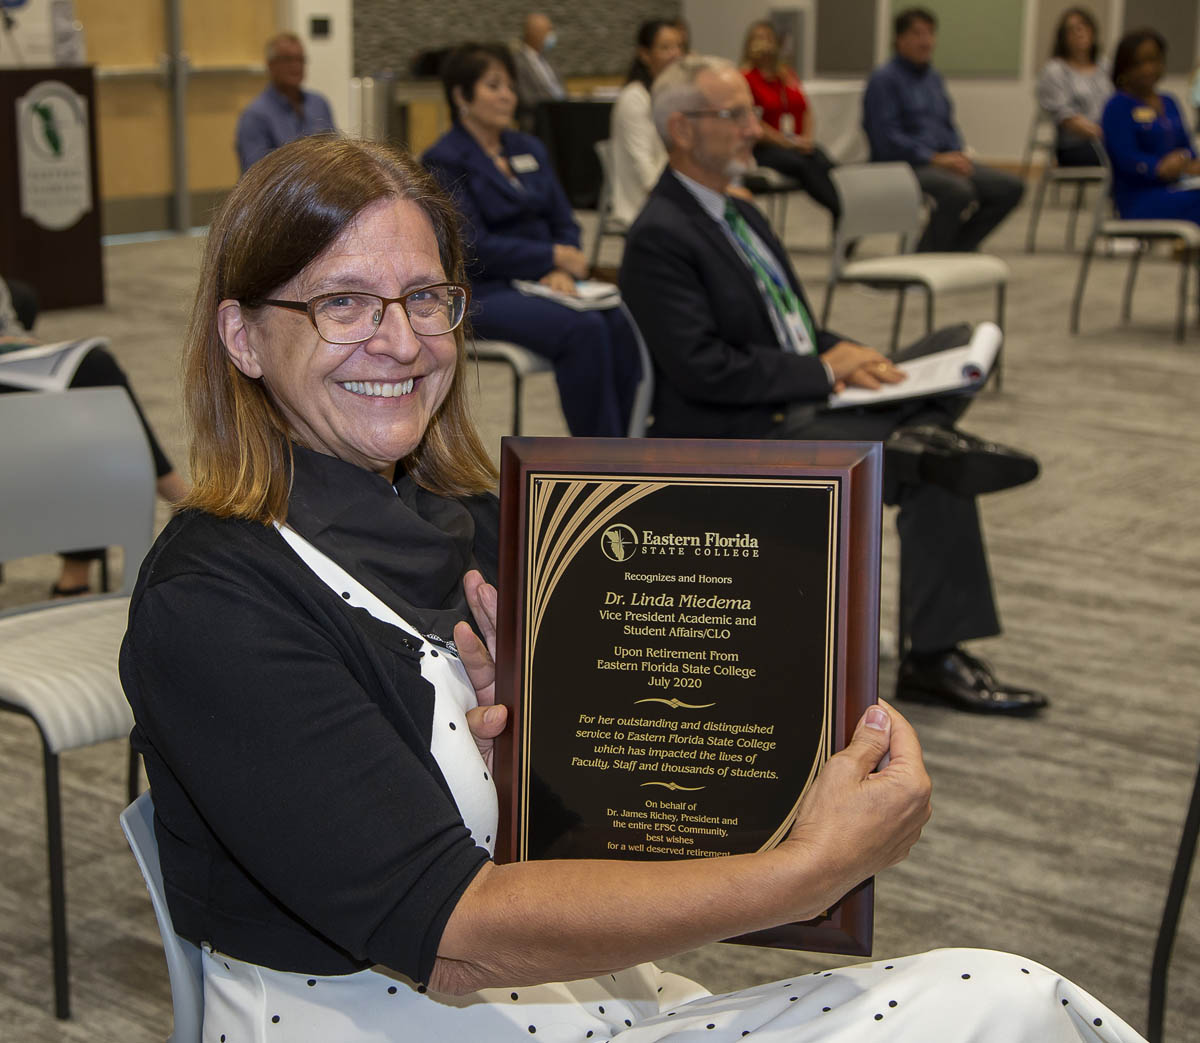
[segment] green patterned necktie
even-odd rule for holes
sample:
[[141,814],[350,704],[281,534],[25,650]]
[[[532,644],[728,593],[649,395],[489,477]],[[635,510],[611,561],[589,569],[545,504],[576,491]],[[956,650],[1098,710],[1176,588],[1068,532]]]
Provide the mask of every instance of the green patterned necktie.
[[[816,351],[816,334],[811,318],[799,297],[786,281],[781,281],[772,264],[763,258],[752,237],[748,224],[731,200],[726,200],[725,219],[732,231],[761,288],[768,303],[778,318],[783,329],[795,334],[787,339],[797,353],[808,354]],[[808,337],[805,344],[793,321],[797,316]]]

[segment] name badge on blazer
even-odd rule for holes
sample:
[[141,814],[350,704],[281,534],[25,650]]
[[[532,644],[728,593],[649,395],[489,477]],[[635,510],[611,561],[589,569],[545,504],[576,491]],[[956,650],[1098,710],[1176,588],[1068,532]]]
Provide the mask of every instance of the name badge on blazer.
[[516,173],[521,173],[521,174],[534,172],[539,169],[539,164],[535,156],[527,153],[509,157],[509,163],[512,170]]
[[1154,122],[1156,118],[1156,114],[1153,108],[1146,106],[1140,106],[1132,109],[1132,117],[1136,122],[1145,124]]

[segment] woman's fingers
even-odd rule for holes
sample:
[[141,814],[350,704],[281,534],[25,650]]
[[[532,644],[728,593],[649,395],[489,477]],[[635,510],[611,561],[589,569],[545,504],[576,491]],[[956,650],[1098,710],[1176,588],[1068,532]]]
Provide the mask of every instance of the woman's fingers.
[[468,727],[489,773],[494,769],[494,740],[503,731],[507,721],[507,708],[502,705],[477,706],[466,713]]
[[839,896],[868,876],[904,860],[931,814],[930,798],[931,786],[915,733],[903,716],[885,704],[870,707],[861,719],[848,746],[827,762],[802,804],[788,842],[803,845],[804,853],[829,869]]
[[464,589],[469,607],[490,653],[494,657],[496,645],[498,594],[494,586],[486,582],[480,572],[471,569],[464,577]]
[[458,654],[476,694],[477,702],[482,705],[489,705],[495,702],[494,682],[495,678],[495,664],[490,652],[468,624],[460,621],[454,628],[453,635]]

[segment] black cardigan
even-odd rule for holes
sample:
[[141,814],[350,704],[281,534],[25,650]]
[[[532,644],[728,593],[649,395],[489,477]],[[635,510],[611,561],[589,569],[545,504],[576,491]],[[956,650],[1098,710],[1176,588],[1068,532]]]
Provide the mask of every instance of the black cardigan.
[[[434,690],[418,673],[422,643],[346,604],[309,570],[272,527],[188,512],[169,523],[142,566],[120,659],[121,679],[137,721],[130,740],[143,756],[155,799],[157,836],[169,905],[177,933],[240,959],[282,970],[322,974],[349,973],[379,962],[421,982],[428,979],[446,921],[463,891],[488,857],[471,839],[430,750]],[[496,561],[496,500],[490,497],[465,502],[476,520],[475,550],[481,562]]]

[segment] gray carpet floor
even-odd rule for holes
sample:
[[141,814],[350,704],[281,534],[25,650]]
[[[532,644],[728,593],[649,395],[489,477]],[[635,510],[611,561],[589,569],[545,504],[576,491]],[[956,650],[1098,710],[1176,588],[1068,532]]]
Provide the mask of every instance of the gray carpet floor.
[[[1054,704],[1037,720],[993,720],[922,706],[903,707],[920,731],[935,789],[933,819],[908,861],[878,879],[875,953],[888,957],[944,946],[981,946],[1015,951],[1060,970],[1143,1030],[1152,946],[1200,746],[1200,563],[1197,405],[1200,401],[1200,332],[1193,323],[1183,346],[1171,340],[1176,268],[1168,255],[1144,264],[1130,326],[1118,324],[1123,261],[1102,259],[1092,270],[1081,337],[1067,335],[1067,310],[1079,259],[1060,248],[1066,212],[1051,208],[1043,218],[1044,253],[1023,254],[1024,210],[1015,215],[988,244],[1012,266],[1004,389],[979,395],[962,426],[1038,454],[1044,468],[1039,482],[980,503],[1006,633],[977,647],[1007,677],[1044,689]],[[161,1042],[171,1023],[169,986],[149,902],[115,821],[123,803],[125,751],[117,742],[66,755],[63,775],[74,1017],[67,1023],[52,1018],[40,758],[32,725],[5,717],[0,732],[0,1040]],[[202,246],[196,238],[106,246],[107,307],[46,314],[37,331],[47,340],[107,333],[169,453],[185,464],[177,379],[179,346]],[[719,991],[834,965],[836,957],[714,944],[663,962]],[[1174,958],[1167,1038],[1177,1041],[1200,1039],[1200,894],[1193,884]],[[798,269],[818,302],[827,264],[827,220],[803,198],[794,199],[786,233]],[[830,324],[865,341],[884,342],[893,299],[863,291],[840,290]],[[470,380],[481,428],[493,449],[507,429],[512,389],[505,369],[488,363]],[[6,564],[0,607],[39,598],[54,578],[55,558]],[[526,434],[565,435],[552,377],[533,377],[526,398]],[[991,296],[969,294],[939,302],[939,321],[989,317]],[[896,545],[890,532],[885,543],[884,619],[894,619]],[[879,685],[886,696],[894,683],[895,659],[884,655]],[[602,260],[617,263],[620,241],[607,239]],[[906,335],[917,336],[920,308],[912,306]]]

